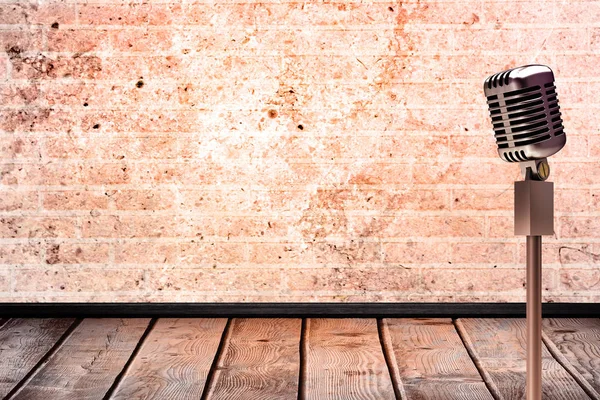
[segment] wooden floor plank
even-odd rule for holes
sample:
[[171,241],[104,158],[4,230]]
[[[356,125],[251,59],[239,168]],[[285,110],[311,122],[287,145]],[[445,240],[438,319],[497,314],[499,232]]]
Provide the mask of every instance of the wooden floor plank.
[[217,352],[223,331],[228,319],[191,319],[159,319],[156,323],[144,342],[139,352],[120,383],[117,387],[111,399],[125,400],[130,399],[200,399],[205,385],[207,376]]
[[546,337],[549,341],[548,346],[560,353],[558,354],[552,351],[559,360],[570,369],[574,369],[573,373],[577,378],[581,377],[585,381],[580,383],[586,386],[587,391],[593,398],[600,399],[600,318],[590,318],[572,319],[563,318],[559,319],[543,319],[543,330]]
[[450,400],[455,399],[494,400],[456,331],[451,319],[387,319],[382,322],[387,328],[392,348],[394,358],[398,367],[398,378],[408,399]]
[[74,319],[22,319],[16,318],[8,321],[0,330],[0,398],[4,398],[18,384],[58,341],[74,322]]
[[14,398],[19,400],[102,399],[111,386],[113,382],[125,365],[149,323],[150,319],[85,319],[81,323],[53,356],[30,379]]
[[271,399],[297,399],[300,361],[299,352],[301,329],[301,319],[263,319],[232,319],[230,326],[230,331],[214,375],[213,381],[206,398],[213,400],[246,399],[250,400]]
[[[473,346],[471,352],[485,370],[502,397],[507,400],[525,399],[526,369],[526,334],[525,319],[459,319],[456,324],[464,331],[463,335],[468,336],[468,342]],[[543,398],[557,400],[576,400],[589,399],[589,397],[566,370],[555,360],[544,346],[543,351]]]
[[353,400],[358,399],[395,399],[392,381],[384,357],[379,339],[376,319],[308,319],[306,325],[307,356],[304,388],[305,398],[318,400],[335,399]]

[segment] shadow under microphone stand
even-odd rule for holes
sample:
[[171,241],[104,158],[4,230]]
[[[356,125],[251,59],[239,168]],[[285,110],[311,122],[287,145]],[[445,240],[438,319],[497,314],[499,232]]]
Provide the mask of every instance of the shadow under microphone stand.
[[517,236],[526,235],[526,314],[527,336],[526,385],[526,400],[542,400],[542,235],[554,235],[553,221],[554,197],[554,187],[553,182],[546,182],[550,171],[547,158],[520,163],[524,180],[514,182],[514,231]]

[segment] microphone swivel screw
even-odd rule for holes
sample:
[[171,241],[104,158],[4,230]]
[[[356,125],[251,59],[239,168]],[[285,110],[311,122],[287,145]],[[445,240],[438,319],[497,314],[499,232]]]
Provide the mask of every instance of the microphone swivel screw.
[[548,163],[545,159],[540,161],[537,165],[537,174],[540,180],[544,181],[549,178],[550,168]]

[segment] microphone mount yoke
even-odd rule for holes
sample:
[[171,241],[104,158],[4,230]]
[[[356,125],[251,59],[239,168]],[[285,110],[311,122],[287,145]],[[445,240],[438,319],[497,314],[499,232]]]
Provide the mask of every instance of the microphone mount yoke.
[[521,172],[524,180],[529,180],[544,181],[548,179],[550,172],[550,167],[547,158],[539,158],[541,159],[527,160],[529,161],[520,162]]

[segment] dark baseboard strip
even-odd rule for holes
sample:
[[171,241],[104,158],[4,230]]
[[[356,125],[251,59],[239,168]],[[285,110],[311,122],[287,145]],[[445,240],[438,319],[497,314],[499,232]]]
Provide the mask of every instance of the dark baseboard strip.
[[[355,317],[383,318],[402,317],[443,317],[458,318],[477,317],[498,318],[525,317],[525,303],[0,303],[0,317],[63,317],[80,318],[103,317],[155,318],[166,317],[293,317],[328,317],[332,318]],[[543,316],[559,318],[564,317],[577,318],[600,317],[600,303],[543,303]]]

